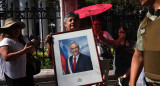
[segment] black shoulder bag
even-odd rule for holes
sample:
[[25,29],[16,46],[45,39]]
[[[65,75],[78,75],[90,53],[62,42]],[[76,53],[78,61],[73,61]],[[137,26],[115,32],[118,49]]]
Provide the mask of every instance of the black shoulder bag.
[[26,69],[26,74],[29,75],[35,75],[39,73],[40,73],[41,67],[41,61],[40,60],[35,58],[34,56],[33,58],[33,55],[29,53],[26,53],[27,62]]
[[99,49],[99,56],[102,57],[106,58],[107,59],[112,59],[113,57],[112,52],[111,54],[111,50],[108,46],[101,43],[98,43],[97,46]]

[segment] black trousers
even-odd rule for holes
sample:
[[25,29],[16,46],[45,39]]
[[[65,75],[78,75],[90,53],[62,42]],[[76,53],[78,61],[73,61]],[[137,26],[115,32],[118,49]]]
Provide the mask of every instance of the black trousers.
[[16,79],[12,79],[5,74],[5,77],[7,86],[34,86],[34,80],[33,76],[28,76]]

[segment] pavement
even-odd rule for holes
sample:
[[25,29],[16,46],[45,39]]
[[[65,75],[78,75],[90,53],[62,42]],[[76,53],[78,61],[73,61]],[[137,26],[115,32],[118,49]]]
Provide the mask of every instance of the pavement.
[[[56,82],[54,76],[55,78],[54,71],[53,69],[41,69],[41,72],[38,74],[34,76],[35,82],[35,86],[56,86]],[[113,70],[110,70],[109,73],[108,81],[108,85],[106,86],[118,86],[117,80],[118,76],[114,75],[114,74]],[[0,78],[0,86],[7,86],[5,83],[5,81],[2,81]]]
[[[56,84],[54,76],[54,70],[52,69],[41,69],[41,72],[38,74],[34,76],[35,84],[35,86],[56,86]],[[7,86],[4,80],[3,82],[0,78],[0,86]]]

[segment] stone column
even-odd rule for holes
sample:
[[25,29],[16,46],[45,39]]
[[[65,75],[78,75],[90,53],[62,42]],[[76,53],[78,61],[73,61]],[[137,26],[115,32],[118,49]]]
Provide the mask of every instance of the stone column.
[[[32,28],[33,24],[33,20],[31,19],[26,20],[28,19],[21,19],[21,21],[25,23],[26,27],[23,29],[22,30],[22,34],[26,36],[30,36],[32,33],[33,26]],[[24,0],[19,0],[19,9],[21,10],[25,10],[26,6],[26,4],[25,6],[26,1],[28,2],[28,8],[32,7],[31,6],[31,2],[32,4],[31,0]],[[27,16],[29,15],[25,15],[23,16]]]
[[[0,22],[1,20],[1,28],[4,24],[4,20],[1,19]],[[1,4],[0,9],[0,11],[3,11],[2,4]],[[2,3],[2,0],[0,2],[0,3]]]
[[60,26],[59,30],[56,31],[63,31],[64,29],[63,18],[64,20],[64,11],[63,0],[59,0],[60,6],[60,12],[61,20],[60,18],[61,22],[60,20]]
[[[41,42],[40,40],[41,43],[44,42],[45,37],[48,35],[48,23],[47,19],[39,19],[39,28],[40,38]],[[39,1],[38,3],[38,7],[41,8],[41,5],[40,5],[42,2],[42,8],[44,9],[46,7],[46,3],[42,1]],[[39,13],[40,18],[44,17],[43,16],[41,12],[39,12]],[[42,46],[43,48],[43,43]]]
[[[56,31],[58,32],[62,31],[60,29],[60,23],[61,25],[60,19],[58,19],[56,18]],[[61,17],[60,16],[60,12],[56,12],[56,17]],[[57,8],[58,10],[58,6],[57,4]]]

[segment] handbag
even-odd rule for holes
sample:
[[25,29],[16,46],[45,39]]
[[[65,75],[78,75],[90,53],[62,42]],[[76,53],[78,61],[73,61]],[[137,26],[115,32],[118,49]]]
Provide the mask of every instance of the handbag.
[[32,54],[28,53],[26,55],[27,59],[26,72],[27,75],[35,75],[39,73],[40,73],[41,67],[41,61],[33,56]]
[[112,59],[113,57],[112,52],[111,54],[111,50],[107,45],[100,43],[98,43],[97,46],[99,49],[99,56],[102,57],[106,58],[107,59]]

